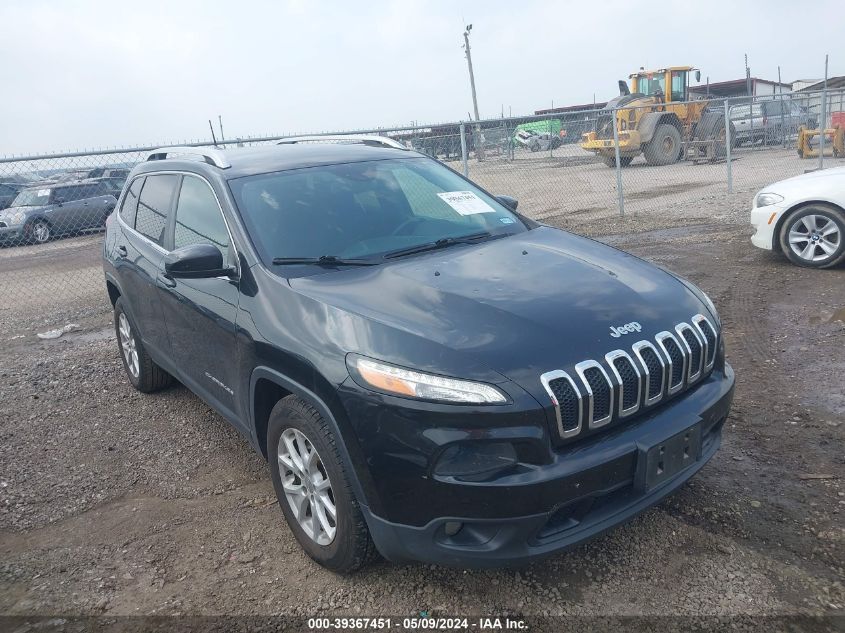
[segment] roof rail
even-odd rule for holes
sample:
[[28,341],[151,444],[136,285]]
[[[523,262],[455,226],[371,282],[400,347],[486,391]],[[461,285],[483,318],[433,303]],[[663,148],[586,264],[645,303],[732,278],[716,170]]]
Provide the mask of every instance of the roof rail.
[[277,143],[278,145],[314,142],[336,142],[359,143],[367,145],[389,147],[397,149],[408,150],[406,146],[400,142],[387,136],[373,135],[311,135],[285,138]]
[[181,156],[188,156],[202,161],[219,168],[224,169],[232,167],[222,150],[205,147],[173,146],[156,149],[148,154],[147,161],[159,160],[163,160],[167,158]]

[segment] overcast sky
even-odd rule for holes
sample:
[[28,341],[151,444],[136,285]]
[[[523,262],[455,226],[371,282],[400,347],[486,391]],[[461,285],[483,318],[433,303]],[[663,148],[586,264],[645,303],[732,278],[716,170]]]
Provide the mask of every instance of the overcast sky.
[[530,113],[540,108],[605,100],[617,94],[616,82],[640,66],[695,65],[713,82],[743,77],[745,52],[754,76],[776,79],[779,64],[785,81],[824,75],[824,53],[831,53],[830,76],[845,74],[841,0],[708,0],[704,2],[497,0],[217,1],[126,1],[0,0],[0,155],[206,139],[209,135],[207,119],[222,115],[226,137],[320,131],[460,120],[472,109],[462,34],[465,23],[473,23],[471,41],[481,117]]

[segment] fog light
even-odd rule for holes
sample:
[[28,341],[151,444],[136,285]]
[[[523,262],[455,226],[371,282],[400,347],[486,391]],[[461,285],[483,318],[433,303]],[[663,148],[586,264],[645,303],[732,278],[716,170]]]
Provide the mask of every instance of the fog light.
[[517,456],[514,448],[510,443],[496,442],[471,442],[456,444],[448,447],[441,456],[434,470],[435,475],[449,476],[464,480],[475,481],[486,479],[500,472],[508,469],[517,463]]
[[460,531],[463,526],[463,522],[446,522],[444,525],[444,533],[450,537],[456,535]]

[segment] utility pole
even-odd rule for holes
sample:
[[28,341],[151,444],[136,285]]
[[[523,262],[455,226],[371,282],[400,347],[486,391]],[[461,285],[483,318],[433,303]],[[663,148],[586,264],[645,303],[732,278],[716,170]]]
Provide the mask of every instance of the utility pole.
[[480,121],[474,77],[471,55],[471,49],[469,41],[469,36],[472,29],[472,24],[468,24],[463,34],[465,41],[465,54],[467,61],[469,73],[474,111],[476,121]]
[[745,53],[745,63],[746,79],[746,83],[747,95],[752,98],[752,84],[751,80],[750,69],[748,65],[748,57]]

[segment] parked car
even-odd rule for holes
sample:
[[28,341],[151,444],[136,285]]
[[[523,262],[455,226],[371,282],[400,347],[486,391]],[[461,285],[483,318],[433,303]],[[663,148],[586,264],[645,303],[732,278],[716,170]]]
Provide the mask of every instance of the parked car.
[[0,212],[0,240],[15,243],[30,242],[45,243],[55,236],[103,226],[107,217],[115,207],[117,200],[103,182],[85,181],[77,183],[42,185],[21,190],[8,208]]
[[98,168],[95,168],[87,172],[87,178],[116,178],[125,181],[129,174],[130,169],[126,168],[115,168],[102,167]]
[[0,183],[0,210],[8,208],[19,192],[27,186],[26,184],[7,182]]
[[732,398],[735,374],[725,360],[719,316],[710,299],[690,282],[614,248],[535,222],[518,213],[515,199],[492,195],[435,160],[378,137],[319,138],[321,142],[287,141],[285,145],[224,151],[200,148],[163,148],[134,169],[105,234],[103,267],[123,366],[130,383],[141,392],[155,391],[178,379],[236,427],[268,463],[282,513],[301,547],[320,564],[343,573],[359,568],[375,549],[390,560],[417,560],[467,567],[520,563],[570,547],[634,517],[682,485],[716,453]]
[[778,143],[795,136],[802,125],[814,129],[817,125],[816,118],[810,115],[807,108],[790,99],[775,99],[731,106],[730,111],[730,117],[736,129],[736,146],[761,141],[765,144]]
[[119,198],[121,192],[126,181],[126,177],[101,177],[94,180],[104,184],[110,194],[117,198]]
[[755,195],[751,215],[751,223],[756,230],[750,241],[757,247],[782,253],[793,263],[803,266],[819,268],[830,268],[845,262],[845,166],[805,174],[774,183],[766,187]]

